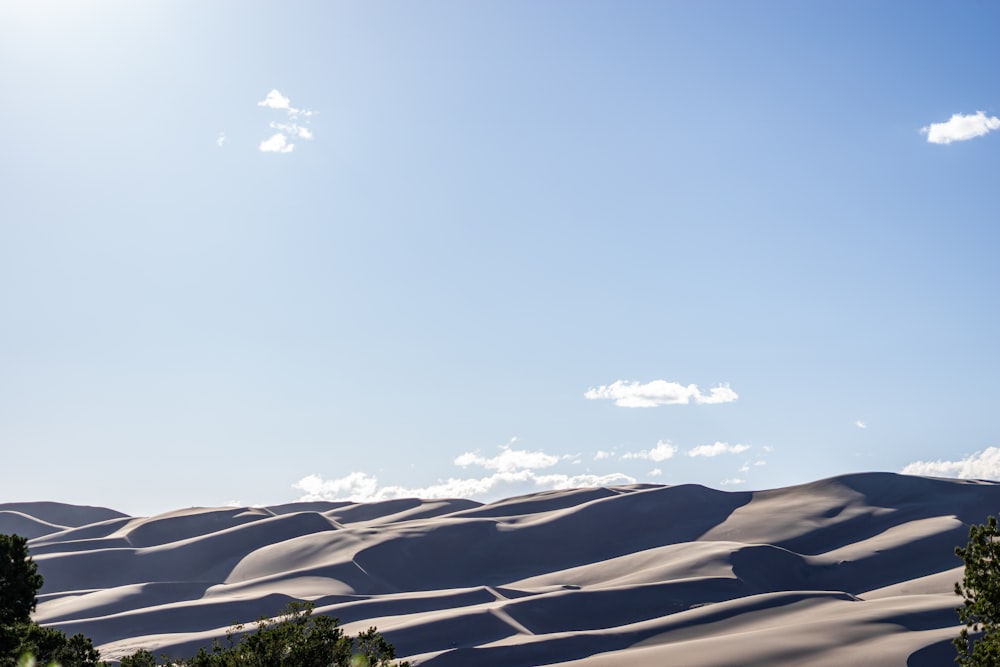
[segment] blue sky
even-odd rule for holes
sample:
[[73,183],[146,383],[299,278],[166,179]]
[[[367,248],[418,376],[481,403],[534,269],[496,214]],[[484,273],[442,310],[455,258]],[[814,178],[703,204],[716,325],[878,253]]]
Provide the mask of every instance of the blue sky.
[[567,485],[648,482],[746,489],[777,487],[851,471],[882,470],[993,478],[1000,476],[997,422],[1000,323],[996,176],[1000,162],[1000,100],[995,86],[1000,8],[987,2],[428,2],[424,3],[7,1],[0,5],[2,215],[0,219],[0,422],[5,500],[51,499],[146,513],[193,505],[272,503],[311,498],[465,495],[484,500]]

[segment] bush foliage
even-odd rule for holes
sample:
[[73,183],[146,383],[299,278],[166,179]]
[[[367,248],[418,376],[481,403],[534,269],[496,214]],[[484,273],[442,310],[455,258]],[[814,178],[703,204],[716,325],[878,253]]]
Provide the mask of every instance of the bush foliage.
[[36,662],[42,665],[57,663],[64,667],[98,667],[99,654],[94,648],[91,640],[80,634],[69,637],[64,633],[55,629],[43,627],[31,621],[30,614],[35,610],[37,602],[36,596],[44,581],[28,551],[27,539],[21,536],[0,534],[0,667],[10,667],[27,665]]
[[143,650],[122,659],[122,667],[157,667],[163,665],[191,667],[408,667],[409,663],[394,663],[395,655],[394,649],[373,626],[355,637],[346,635],[335,618],[313,614],[314,604],[306,602],[292,602],[281,615],[275,618],[260,617],[255,631],[247,633],[244,625],[234,625],[226,635],[226,646],[217,640],[211,649],[203,648],[194,657],[182,660],[163,658],[158,662],[150,652]]
[[1000,664],[1000,535],[997,518],[990,515],[985,525],[975,525],[971,526],[968,546],[956,548],[956,554],[962,558],[965,564],[963,582],[955,584],[955,592],[964,598],[964,605],[957,609],[961,621],[965,626],[953,642],[959,654],[955,661],[964,667],[995,667]]

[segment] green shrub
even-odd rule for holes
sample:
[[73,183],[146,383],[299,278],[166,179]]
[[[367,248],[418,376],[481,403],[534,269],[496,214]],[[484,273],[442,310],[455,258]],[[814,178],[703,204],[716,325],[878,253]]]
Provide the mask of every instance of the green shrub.
[[954,642],[959,654],[955,661],[964,667],[995,667],[1000,664],[1000,540],[997,517],[989,516],[986,525],[975,525],[971,526],[968,546],[956,548],[956,553],[965,563],[963,582],[955,584],[955,592],[964,598],[964,605],[957,609],[961,622],[966,624]]
[[[257,623],[256,631],[244,633],[245,626],[241,624],[232,627],[226,635],[227,647],[216,641],[211,650],[203,648],[193,657],[183,660],[167,660],[164,664],[192,667],[408,667],[409,663],[394,663],[395,655],[394,648],[372,627],[353,638],[344,633],[337,619],[320,615],[313,615],[314,605],[308,602],[291,602],[281,615],[275,618],[262,617]],[[149,651],[142,650],[122,660],[122,667],[156,667],[157,663]]]

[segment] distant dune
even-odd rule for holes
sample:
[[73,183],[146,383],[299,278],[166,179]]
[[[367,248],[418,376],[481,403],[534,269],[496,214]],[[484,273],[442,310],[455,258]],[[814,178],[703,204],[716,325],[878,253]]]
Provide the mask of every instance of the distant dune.
[[959,599],[951,590],[963,572],[953,547],[967,543],[968,526],[1000,511],[1000,484],[868,473],[837,477],[795,487],[755,492],[725,492],[694,485],[614,487],[539,493],[485,505],[466,500],[397,500],[379,503],[299,503],[266,508],[191,508],[147,518],[133,518],[108,509],[45,503],[0,503],[0,531],[25,534],[45,580],[35,619],[41,623],[90,636],[107,659],[145,648],[157,654],[190,655],[234,624],[277,613],[292,599],[313,600],[321,613],[337,616],[352,634],[375,624],[407,659],[425,666],[570,667],[652,666],[938,666],[952,663]]

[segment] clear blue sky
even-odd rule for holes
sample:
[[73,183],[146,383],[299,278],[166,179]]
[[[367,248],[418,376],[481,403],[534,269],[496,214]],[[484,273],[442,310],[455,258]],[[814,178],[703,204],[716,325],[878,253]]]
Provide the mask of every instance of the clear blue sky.
[[571,484],[649,482],[745,489],[776,487],[851,471],[904,469],[977,476],[1000,476],[998,250],[1000,4],[989,2],[259,2],[5,0],[0,7],[0,128],[0,439],[4,501],[42,499],[105,505],[135,514],[230,502],[275,503],[301,498],[455,494],[488,499]]

